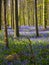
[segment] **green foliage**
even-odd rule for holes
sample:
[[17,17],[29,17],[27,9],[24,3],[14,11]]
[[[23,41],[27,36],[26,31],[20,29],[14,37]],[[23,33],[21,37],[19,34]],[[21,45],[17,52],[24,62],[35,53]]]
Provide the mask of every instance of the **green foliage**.
[[[26,39],[19,40],[15,40],[15,41],[11,39],[13,38],[9,38],[9,49],[6,49],[4,43],[1,42],[0,45],[0,63],[3,64],[3,63],[7,64],[8,62],[9,61],[5,59],[6,56],[14,54],[19,54],[20,56],[20,61],[22,62],[27,59],[28,60],[30,65],[31,65],[32,62],[30,62],[31,60],[30,56],[31,58],[31,53],[33,55],[30,51],[30,44],[29,46],[30,43],[28,39],[24,40]],[[31,41],[32,50],[35,55],[35,59],[37,64],[39,65],[43,64],[41,65],[47,65],[47,64],[49,61],[49,51],[47,47],[46,49],[47,44],[48,46],[49,44],[48,42],[39,41],[37,42]],[[16,63],[14,60],[11,62],[15,62]],[[29,55],[26,55],[27,54]]]

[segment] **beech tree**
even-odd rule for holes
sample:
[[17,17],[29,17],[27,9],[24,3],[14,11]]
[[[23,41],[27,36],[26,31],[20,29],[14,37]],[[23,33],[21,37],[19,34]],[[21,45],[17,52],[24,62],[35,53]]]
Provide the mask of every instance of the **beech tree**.
[[8,47],[8,38],[7,27],[6,15],[6,4],[7,0],[4,0],[4,19],[5,31],[5,42],[7,49]]
[[46,29],[47,27],[46,28],[47,22],[47,3],[48,1],[47,0],[43,0],[43,28]]
[[39,35],[38,28],[38,24],[37,13],[37,0],[35,0],[35,18],[36,22],[35,20],[36,24],[35,22],[36,28],[36,37],[40,36]]
[[14,0],[11,0],[11,26],[13,30],[14,28]]
[[19,31],[18,20],[18,0],[15,0],[15,16],[14,27],[14,35],[15,39],[17,37],[19,37]]
[[2,6],[2,0],[0,0],[0,31],[1,29],[1,25],[2,21],[1,17],[3,16],[1,16]]

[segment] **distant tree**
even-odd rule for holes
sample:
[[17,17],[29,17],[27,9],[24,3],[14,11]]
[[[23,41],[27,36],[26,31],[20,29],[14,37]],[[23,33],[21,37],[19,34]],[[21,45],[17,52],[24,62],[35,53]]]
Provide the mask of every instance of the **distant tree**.
[[34,0],[30,0],[30,23],[33,27],[34,25]]
[[2,0],[2,15],[1,13],[2,17],[2,25],[4,28],[4,1]]
[[14,0],[10,0],[11,12],[11,26],[13,30],[14,28]]
[[47,27],[46,28],[47,22],[47,0],[43,0],[43,28],[46,29]]
[[6,9],[6,15],[7,17],[6,16],[7,20],[7,26],[9,26],[9,0],[7,0]]
[[[32,25],[34,26],[34,22],[35,24],[34,19],[34,14],[35,16],[34,12],[35,14],[34,9],[34,7],[32,9],[33,14],[32,15],[32,20],[33,18],[32,22],[33,24]],[[34,1],[32,2],[32,6],[34,6]]]
[[1,14],[2,8],[1,10],[2,6],[2,0],[0,0],[0,29],[1,31],[1,26],[2,21],[1,18],[2,20],[1,16],[2,18]]
[[12,10],[11,8],[12,12],[11,10],[12,14],[11,12],[12,18],[12,27],[14,30],[14,0],[12,0]]
[[41,15],[41,6],[39,7],[40,11],[40,25],[42,25],[42,21],[41,18],[42,20]]
[[27,0],[27,10],[28,14],[27,12],[28,18],[28,24],[30,27],[30,6],[29,8],[30,4],[30,2],[31,1]]
[[36,28],[36,37],[40,36],[39,35],[38,28],[38,24],[37,13],[37,0],[35,0],[35,16],[36,24],[35,22]]
[[4,0],[4,19],[5,31],[5,42],[7,49],[8,47],[8,38],[7,27],[6,15],[6,4],[7,0]]
[[25,25],[25,1],[23,1],[22,4],[22,9],[23,17],[24,27]]
[[21,25],[21,0],[19,2],[19,17],[20,27]]

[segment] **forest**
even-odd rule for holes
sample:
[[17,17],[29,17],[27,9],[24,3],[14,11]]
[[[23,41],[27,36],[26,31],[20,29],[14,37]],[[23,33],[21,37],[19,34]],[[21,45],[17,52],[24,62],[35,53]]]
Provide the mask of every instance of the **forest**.
[[49,0],[0,0],[0,65],[49,65]]

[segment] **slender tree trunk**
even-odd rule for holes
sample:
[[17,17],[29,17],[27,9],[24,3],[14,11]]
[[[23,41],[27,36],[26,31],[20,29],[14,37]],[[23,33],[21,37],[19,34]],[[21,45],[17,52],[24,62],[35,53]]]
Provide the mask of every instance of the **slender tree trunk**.
[[45,0],[44,4],[45,2],[44,9],[44,23],[45,21],[44,26],[45,30],[47,27],[46,28],[47,22],[47,1]]
[[46,16],[47,18],[46,14],[47,6],[46,8],[47,4],[46,6],[46,0],[43,0],[43,28],[46,29],[46,23],[47,25],[46,21],[47,23]]
[[35,0],[35,14],[36,26],[36,37],[40,36],[39,35],[38,28],[38,24],[37,13],[37,0]]
[[22,6],[23,10],[23,17],[24,27],[25,25],[25,1],[21,2],[24,4]]
[[12,16],[12,27],[14,30],[14,0],[12,0],[12,14],[11,12]]
[[11,26],[13,30],[14,28],[14,1],[13,0],[9,1],[11,2]]
[[42,23],[41,18],[42,20],[41,15],[41,5],[40,7],[40,25],[42,25]]
[[0,31],[1,29],[1,25],[2,21],[1,19],[2,15],[1,17],[1,12],[2,8],[1,10],[2,6],[2,0],[0,0]]
[[4,0],[4,19],[5,31],[5,42],[7,49],[8,47],[8,38],[7,27],[6,15],[6,0]]
[[[35,25],[34,22],[34,12],[35,14],[34,10],[34,6],[33,8],[33,27]],[[33,7],[34,5],[34,0],[33,2]]]
[[14,31],[14,35],[15,39],[17,37],[19,37],[19,31],[18,20],[18,0],[15,0],[15,20],[14,25],[15,29]]
[[9,2],[8,1],[10,0],[7,0],[6,10],[7,14],[6,13],[7,17],[7,26],[9,26],[9,4],[8,6]]
[[4,27],[4,1],[2,0],[2,27]]
[[44,27],[44,0],[43,1],[43,29]]
[[28,8],[27,6],[28,16],[28,24],[30,27],[30,10],[29,5],[29,1],[27,1],[27,4]]
[[18,2],[20,3],[19,6],[19,14],[20,22],[19,20],[20,24],[21,27],[21,0]]
[[34,25],[34,10],[33,12],[33,27]]

